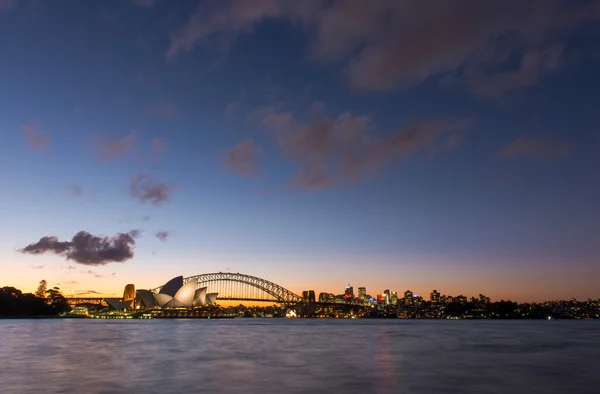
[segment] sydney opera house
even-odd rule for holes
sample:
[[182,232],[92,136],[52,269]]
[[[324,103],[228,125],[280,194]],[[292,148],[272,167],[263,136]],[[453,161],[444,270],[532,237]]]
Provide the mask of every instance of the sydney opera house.
[[207,293],[207,287],[202,287],[198,288],[198,279],[192,279],[184,284],[183,276],[179,276],[172,279],[162,286],[158,292],[147,290],[135,289],[134,285],[130,284],[125,287],[124,294],[122,299],[112,298],[105,298],[104,301],[108,304],[111,309],[119,310],[146,309],[166,309],[175,308],[192,309],[199,307],[216,305],[217,297],[218,293]]

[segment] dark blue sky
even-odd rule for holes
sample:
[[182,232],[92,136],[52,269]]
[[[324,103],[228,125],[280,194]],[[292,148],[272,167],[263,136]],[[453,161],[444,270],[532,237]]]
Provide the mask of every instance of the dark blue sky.
[[[0,1],[0,157],[2,196],[0,203],[0,275],[6,283],[32,289],[41,276],[69,291],[119,292],[126,282],[154,288],[174,275],[230,270],[266,277],[293,290],[339,291],[348,283],[367,286],[373,294],[387,288],[425,293],[434,288],[446,293],[488,294],[494,297],[527,300],[561,297],[599,297],[600,251],[599,120],[600,8],[598,1],[434,1],[425,6],[403,1],[134,1]],[[90,237],[87,260],[46,245],[37,256],[20,253],[18,249],[51,235],[68,242],[81,230],[103,239],[117,257],[103,258]],[[143,229],[133,243],[118,244],[118,233]],[[169,232],[165,241],[154,236],[159,231]]]

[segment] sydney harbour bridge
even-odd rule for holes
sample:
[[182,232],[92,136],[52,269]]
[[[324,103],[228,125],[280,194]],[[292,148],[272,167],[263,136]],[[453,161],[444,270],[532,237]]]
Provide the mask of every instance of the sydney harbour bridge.
[[[291,307],[303,301],[302,297],[283,287],[268,280],[253,276],[237,273],[223,272],[202,274],[183,278],[184,283],[197,279],[198,281],[198,288],[206,287],[208,293],[218,293],[217,300],[228,301],[253,302],[265,302],[279,304],[286,306]],[[72,305],[85,304],[104,304],[104,298],[96,297],[67,297],[67,301]],[[150,290],[156,294],[161,290],[161,286]]]

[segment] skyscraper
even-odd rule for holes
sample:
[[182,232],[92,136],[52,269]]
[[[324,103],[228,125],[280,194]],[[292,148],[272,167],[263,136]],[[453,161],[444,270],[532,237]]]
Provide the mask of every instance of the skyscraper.
[[346,300],[350,300],[354,298],[353,288],[350,284],[346,287],[344,295]]
[[366,287],[359,287],[358,290],[358,297],[362,300],[366,300]]
[[437,290],[433,290],[430,295],[430,301],[434,303],[439,303],[440,301],[440,294]]

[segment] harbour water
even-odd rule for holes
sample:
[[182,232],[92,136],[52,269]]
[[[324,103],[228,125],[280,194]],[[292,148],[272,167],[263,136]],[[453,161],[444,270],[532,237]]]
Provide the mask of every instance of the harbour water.
[[410,394],[433,393],[522,394],[543,393],[596,394],[600,392],[600,321],[482,321],[366,320],[253,319],[191,320],[123,320],[53,319],[49,320],[0,320],[0,393],[346,393],[379,393]]

